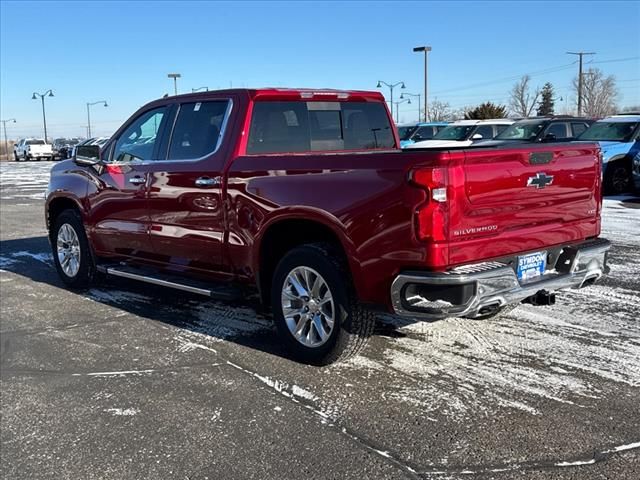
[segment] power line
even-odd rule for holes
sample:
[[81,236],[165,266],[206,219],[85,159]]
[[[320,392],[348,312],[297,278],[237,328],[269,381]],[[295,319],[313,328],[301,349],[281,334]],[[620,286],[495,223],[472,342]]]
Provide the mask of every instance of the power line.
[[556,67],[552,67],[542,70],[503,78],[471,85],[452,88],[450,89],[433,92],[433,95],[440,93],[444,93],[448,92],[468,89],[510,81],[517,80],[521,78],[526,75],[531,76],[537,76],[564,70],[571,68],[578,62],[576,61],[572,62],[572,63]]

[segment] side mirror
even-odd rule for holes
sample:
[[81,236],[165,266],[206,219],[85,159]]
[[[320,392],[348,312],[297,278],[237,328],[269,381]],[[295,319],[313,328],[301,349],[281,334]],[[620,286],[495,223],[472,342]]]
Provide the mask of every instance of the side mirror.
[[556,141],[557,138],[555,134],[551,133],[547,133],[542,140],[544,142],[551,142]]
[[479,140],[483,139],[483,135],[476,133],[471,138],[471,140]]
[[77,146],[75,150],[74,162],[79,165],[83,165],[88,166],[96,165],[101,163],[100,156],[100,147],[96,145],[84,145],[80,146]]

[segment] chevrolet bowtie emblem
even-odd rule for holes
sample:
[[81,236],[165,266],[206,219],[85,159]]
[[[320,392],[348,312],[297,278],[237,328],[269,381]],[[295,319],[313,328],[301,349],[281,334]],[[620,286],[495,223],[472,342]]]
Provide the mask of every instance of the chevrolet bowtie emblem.
[[548,185],[552,184],[554,176],[550,175],[549,176],[544,173],[537,173],[534,177],[529,177],[527,182],[527,186],[534,186],[538,189],[541,189]]

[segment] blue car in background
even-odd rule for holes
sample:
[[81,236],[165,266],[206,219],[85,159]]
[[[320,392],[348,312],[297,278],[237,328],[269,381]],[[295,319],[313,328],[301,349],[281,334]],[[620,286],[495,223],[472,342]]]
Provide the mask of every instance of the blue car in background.
[[600,145],[603,156],[603,194],[620,194],[628,192],[632,189],[632,172],[633,158],[636,154],[635,146],[640,137],[640,113],[616,115],[602,119],[594,123],[583,133],[576,140],[597,141]]
[[449,122],[417,122],[415,123],[398,125],[398,132],[401,140],[400,145],[403,148],[419,141],[428,140],[432,139],[439,131],[448,126]]

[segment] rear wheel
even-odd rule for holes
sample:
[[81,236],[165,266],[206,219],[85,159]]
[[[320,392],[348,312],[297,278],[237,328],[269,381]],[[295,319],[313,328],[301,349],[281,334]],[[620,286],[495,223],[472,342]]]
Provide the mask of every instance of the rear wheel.
[[88,286],[94,278],[96,270],[92,254],[80,215],[77,211],[69,209],[59,214],[54,221],[51,241],[55,266],[62,281],[71,288],[83,288]]
[[631,184],[631,169],[629,163],[623,160],[618,160],[607,165],[603,185],[605,194],[614,195],[630,192]]
[[358,353],[366,344],[373,331],[375,320],[374,314],[360,306],[355,297],[346,265],[336,259],[337,256],[329,244],[310,244],[295,248],[285,255],[276,268],[273,278],[271,296],[274,319],[279,334],[289,351],[298,359],[307,363],[324,365],[345,359]]

